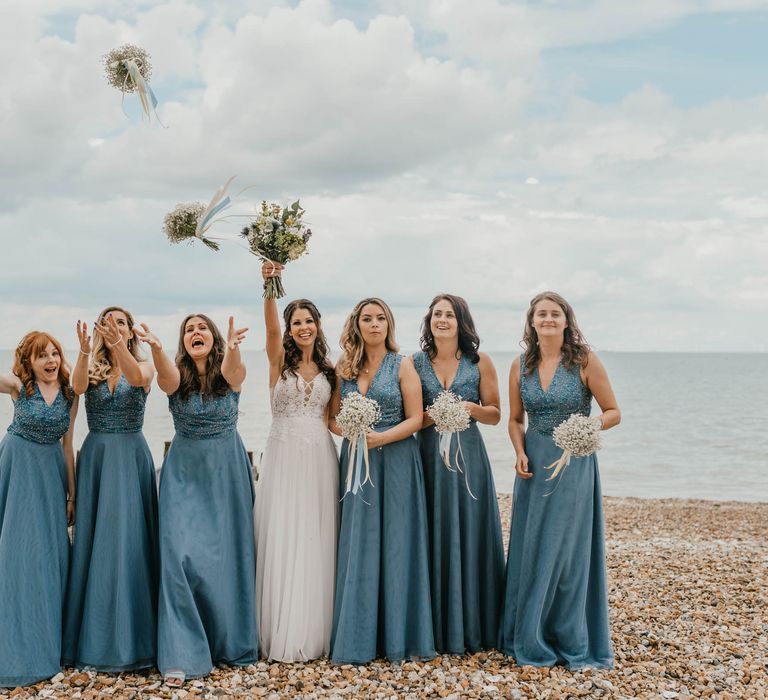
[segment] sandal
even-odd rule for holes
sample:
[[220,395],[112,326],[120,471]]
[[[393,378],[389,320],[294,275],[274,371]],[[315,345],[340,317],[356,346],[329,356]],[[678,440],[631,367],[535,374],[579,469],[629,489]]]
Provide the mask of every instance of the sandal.
[[180,670],[173,670],[165,673],[163,679],[166,686],[173,688],[180,688],[184,685],[186,677],[184,672]]

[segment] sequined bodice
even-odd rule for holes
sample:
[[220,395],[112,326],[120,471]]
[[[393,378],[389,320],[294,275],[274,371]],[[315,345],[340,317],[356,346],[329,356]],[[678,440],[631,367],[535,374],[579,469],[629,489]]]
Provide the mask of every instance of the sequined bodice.
[[323,373],[319,373],[309,382],[305,381],[300,374],[294,375],[288,371],[285,378],[280,377],[272,390],[271,404],[273,417],[300,418],[308,417],[324,419],[327,406],[331,396],[331,386]]
[[[451,392],[458,395],[463,400],[479,404],[480,400],[479,396],[480,374],[478,365],[473,363],[462,354],[459,362],[456,374],[449,388]],[[427,353],[422,350],[413,355],[414,364],[421,379],[423,402],[425,408],[431,404],[444,389],[437,376]]]
[[236,429],[238,415],[239,393],[229,390],[224,396],[214,395],[203,399],[199,392],[192,393],[186,401],[182,401],[177,391],[169,397],[169,406],[173,419],[175,430],[181,436],[193,439],[204,439],[218,437]]
[[545,393],[541,386],[538,369],[526,376],[522,354],[520,360],[521,371],[520,375],[521,395],[524,407],[528,415],[529,426],[538,432],[551,435],[553,429],[571,415],[576,413],[588,416],[590,414],[592,394],[581,381],[579,367],[568,369],[561,362],[557,367],[551,383]]
[[130,385],[122,374],[112,395],[109,390],[108,381],[103,381],[95,385],[90,385],[85,394],[85,405],[88,427],[91,432],[108,433],[133,433],[141,431],[143,424],[145,406],[147,394],[143,387],[135,387]]
[[36,383],[32,396],[26,397],[26,388],[22,387],[20,394],[14,405],[14,419],[8,428],[8,432],[34,442],[44,444],[51,444],[60,440],[69,429],[71,403],[64,396],[62,391],[59,392],[51,406],[47,405]]
[[[389,428],[403,421],[405,417],[403,404],[399,381],[399,369],[402,356],[393,352],[387,352],[378,370],[372,380],[366,396],[377,401],[380,407],[382,417],[374,427],[378,430]],[[357,380],[342,380],[341,392],[342,400],[348,393],[359,392]]]

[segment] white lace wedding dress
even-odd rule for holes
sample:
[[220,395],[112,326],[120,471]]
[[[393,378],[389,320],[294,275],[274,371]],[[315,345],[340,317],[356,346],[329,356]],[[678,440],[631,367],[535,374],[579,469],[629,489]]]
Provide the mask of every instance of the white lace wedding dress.
[[254,516],[256,535],[256,604],[259,621],[261,656],[278,661],[304,661],[328,654],[332,623],[338,519],[338,460],[335,445],[325,423],[326,408],[331,395],[331,385],[321,372],[310,382],[288,372],[285,378],[280,378],[273,389],[271,400],[273,420],[259,471]]

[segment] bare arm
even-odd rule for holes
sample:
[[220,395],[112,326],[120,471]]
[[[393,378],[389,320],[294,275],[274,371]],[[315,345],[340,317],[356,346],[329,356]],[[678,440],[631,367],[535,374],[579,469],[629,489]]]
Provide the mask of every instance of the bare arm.
[[67,433],[62,437],[62,442],[67,472],[67,511],[68,525],[74,525],[75,519],[75,502],[76,490],[75,461],[73,445],[73,439],[75,423],[78,410],[79,397],[76,395],[73,401],[70,411],[70,424]]
[[366,436],[366,440],[368,448],[378,447],[405,439],[421,429],[423,420],[423,403],[421,385],[421,381],[411,358],[402,358],[399,371],[400,388],[404,406],[405,420],[383,432],[370,431]]
[[158,385],[163,392],[170,396],[177,391],[180,384],[180,377],[179,370],[162,349],[162,345],[158,338],[151,332],[146,324],[142,323],[140,327],[134,327],[134,332],[139,339],[149,345],[151,350],[152,358],[157,374],[157,381]]
[[342,432],[335,419],[341,408],[341,385],[342,379],[337,372],[336,383],[331,398],[329,402],[328,413],[329,418],[328,425],[330,431],[335,434],[341,437],[342,436]]
[[11,373],[10,375],[0,375],[0,393],[10,395],[14,401],[18,399],[22,386],[20,379]]
[[91,349],[91,339],[87,331],[87,323],[81,323],[78,319],[77,326],[77,333],[79,345],[79,352],[72,375],[72,387],[74,391],[78,396],[84,394],[88,387],[88,373]]
[[[269,383],[270,389],[274,387],[279,377],[284,359],[284,353],[278,308],[276,300],[264,298],[264,318],[266,330],[266,351],[269,364]],[[278,263],[264,262],[262,266],[262,275],[265,281],[271,276],[279,275],[284,267]]]
[[492,361],[486,353],[481,353],[478,367],[480,374],[480,384],[479,388],[480,404],[476,404],[472,402],[463,402],[471,417],[483,424],[494,425],[498,424],[501,418],[500,407],[500,402],[497,373]]
[[598,357],[594,352],[590,352],[588,358],[588,364],[582,371],[582,380],[594,397],[602,411],[601,415],[597,416],[601,421],[603,430],[607,430],[619,424],[621,420],[621,413],[607,374],[604,366]]
[[518,476],[525,479],[529,478],[533,475],[528,469],[528,460],[525,450],[525,442],[524,438],[525,432],[525,413],[520,392],[520,361],[519,357],[514,360],[510,369],[509,382],[509,398],[510,412],[508,424],[508,432],[516,454],[516,460],[515,469]]
[[246,328],[234,329],[234,318],[230,315],[229,322],[227,344],[221,367],[222,375],[232,389],[238,392],[246,377],[246,369],[241,357],[239,346],[243,340],[248,329]]

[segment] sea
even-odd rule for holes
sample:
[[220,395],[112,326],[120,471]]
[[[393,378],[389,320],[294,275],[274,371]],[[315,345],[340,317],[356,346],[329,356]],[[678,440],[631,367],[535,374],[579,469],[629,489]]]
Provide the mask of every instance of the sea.
[[[610,496],[650,498],[685,498],[768,502],[768,354],[730,353],[662,353],[600,352],[622,411],[622,424],[605,433],[599,461],[603,493]],[[240,401],[239,430],[248,449],[253,451],[257,463],[264,445],[270,425],[267,362],[265,352],[247,351],[242,353],[249,372]],[[508,371],[516,353],[490,352],[499,376],[502,404],[502,420],[497,426],[481,426],[499,492],[513,491],[515,455],[506,432]],[[164,442],[173,438],[173,427],[166,396],[154,385],[148,398],[144,432],[158,467],[162,462]],[[13,406],[9,397],[0,396],[0,431],[12,421]],[[75,432],[76,450],[88,432],[82,401]],[[8,373],[12,360],[11,351],[0,351],[0,373]]]

